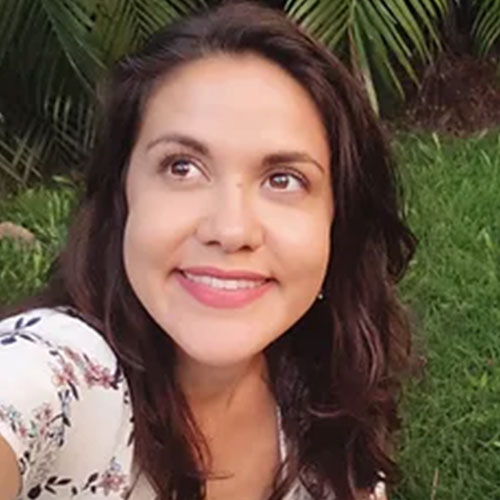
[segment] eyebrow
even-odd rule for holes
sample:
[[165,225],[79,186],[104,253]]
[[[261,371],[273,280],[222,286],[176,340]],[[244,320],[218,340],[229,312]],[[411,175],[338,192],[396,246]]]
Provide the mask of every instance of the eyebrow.
[[[183,134],[175,133],[164,134],[149,142],[146,147],[146,150],[149,150],[161,143],[175,143],[188,148],[208,158],[211,158],[209,147],[205,144],[194,138]],[[325,173],[325,167],[305,152],[293,151],[280,151],[269,154],[264,157],[263,164],[271,166],[279,164],[296,162],[299,163],[312,163],[323,173]]]
[[191,149],[207,157],[211,157],[208,147],[204,144],[196,139],[186,135],[175,133],[170,133],[168,134],[164,134],[153,140],[146,145],[146,150],[150,150],[155,146],[161,143],[176,143]]

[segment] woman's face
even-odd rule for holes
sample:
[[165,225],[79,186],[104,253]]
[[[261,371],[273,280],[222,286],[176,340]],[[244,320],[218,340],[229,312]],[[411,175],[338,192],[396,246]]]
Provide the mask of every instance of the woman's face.
[[330,152],[321,118],[310,96],[292,77],[277,65],[257,55],[211,56],[182,66],[157,86],[146,104],[137,141],[132,152],[126,182],[128,210],[123,249],[126,272],[135,294],[148,312],[190,359],[212,366],[226,366],[254,357],[290,327],[311,307],[321,288],[329,259],[331,226],[334,212],[329,170]]

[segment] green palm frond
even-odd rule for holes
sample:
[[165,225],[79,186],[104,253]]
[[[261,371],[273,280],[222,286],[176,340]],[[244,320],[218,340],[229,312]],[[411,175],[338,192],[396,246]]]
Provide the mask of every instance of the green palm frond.
[[85,11],[87,3],[83,0],[73,0],[69,2],[63,2],[56,0],[0,0],[0,8],[3,13],[0,28],[0,63],[7,57],[17,54],[22,56],[21,61],[26,72],[34,69],[43,70],[40,77],[45,80],[48,72],[52,71],[52,63],[63,61],[80,80],[85,85],[90,89],[99,69],[102,69],[102,58],[98,47],[88,43],[88,35],[93,23],[90,12]]
[[0,181],[24,183],[48,170],[59,170],[64,167],[73,168],[81,162],[92,143],[94,131],[94,86],[109,63],[126,52],[136,49],[151,33],[181,15],[205,3],[201,0],[0,0],[0,96]]
[[475,0],[476,13],[472,30],[472,33],[480,55],[485,56],[499,39],[500,35],[500,0]]
[[[77,99],[67,95],[55,96],[53,100],[42,110],[24,106],[12,106],[17,112],[16,120],[0,125],[0,170],[12,180],[25,185],[33,176],[40,178],[43,171],[60,170],[60,165],[75,167],[81,163],[93,141],[94,109],[89,103],[88,95],[83,94]],[[14,111],[10,110],[6,115],[10,117]]]
[[448,0],[288,0],[285,7],[290,16],[299,21],[306,30],[350,63],[354,71],[363,82],[375,109],[379,109],[375,82],[380,82],[404,98],[404,94],[399,75],[401,68],[413,81],[418,82],[415,67],[415,58],[427,62],[431,59],[434,49],[440,47],[440,41],[436,23],[446,13]]
[[103,49],[106,61],[113,60],[127,52],[140,46],[151,34],[180,16],[204,4],[199,0],[97,0],[95,10],[95,23],[93,27],[92,35],[93,43]]

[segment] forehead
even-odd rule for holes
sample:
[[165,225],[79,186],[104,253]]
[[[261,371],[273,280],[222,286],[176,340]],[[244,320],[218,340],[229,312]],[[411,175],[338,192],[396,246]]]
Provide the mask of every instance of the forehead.
[[266,148],[279,148],[301,147],[314,150],[321,155],[328,155],[328,147],[325,130],[320,115],[312,98],[304,87],[280,66],[260,56],[251,54],[230,55],[225,54],[211,56],[188,63],[173,71],[157,84],[146,103],[141,124],[139,139],[154,139],[155,135],[174,131],[193,135],[201,138],[209,144],[220,144],[222,140],[228,146],[232,143],[240,147],[247,144],[255,148],[257,143]]

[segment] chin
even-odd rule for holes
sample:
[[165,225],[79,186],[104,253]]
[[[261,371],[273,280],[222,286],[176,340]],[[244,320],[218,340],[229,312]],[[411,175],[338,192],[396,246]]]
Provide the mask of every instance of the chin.
[[241,342],[238,343],[232,342],[228,345],[227,341],[221,343],[217,342],[189,344],[178,344],[184,355],[189,359],[198,363],[206,366],[222,368],[244,363],[254,358],[262,353],[265,347],[254,343],[250,344]]

